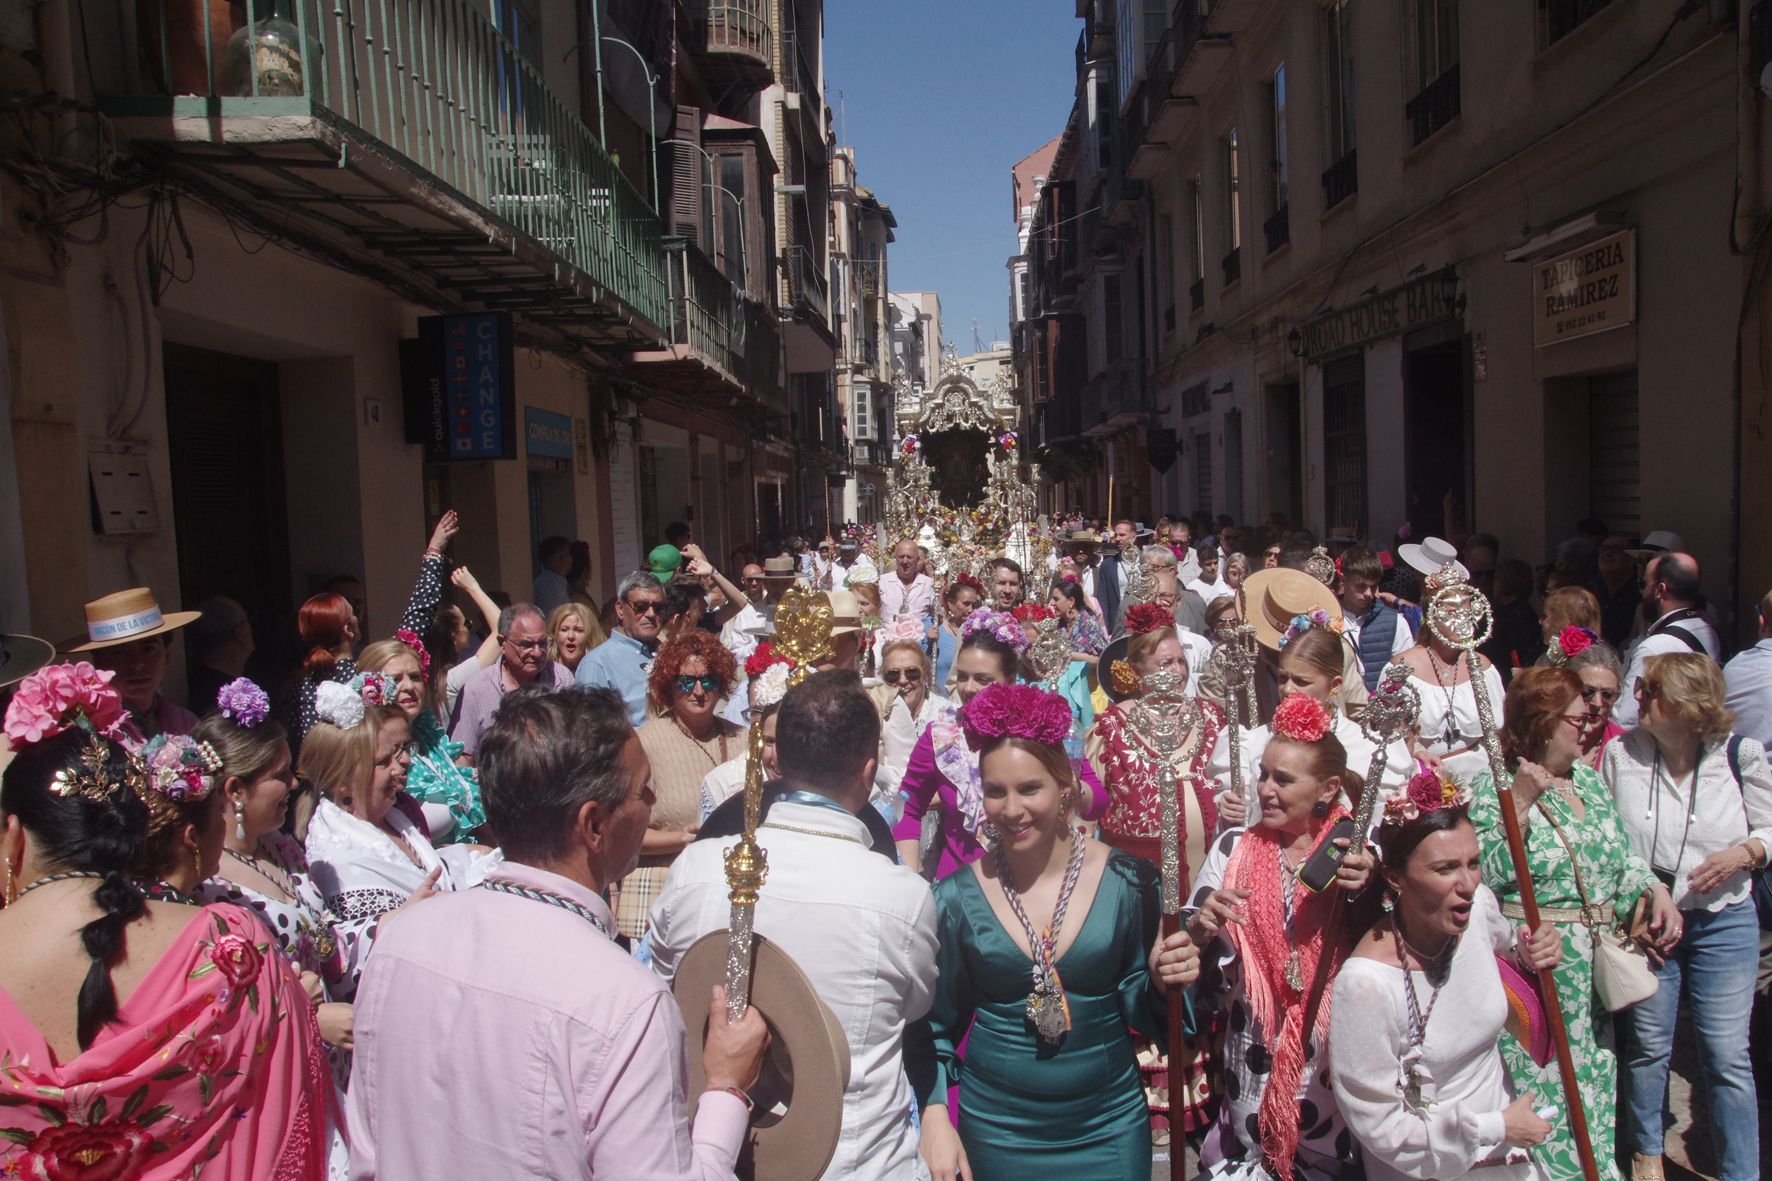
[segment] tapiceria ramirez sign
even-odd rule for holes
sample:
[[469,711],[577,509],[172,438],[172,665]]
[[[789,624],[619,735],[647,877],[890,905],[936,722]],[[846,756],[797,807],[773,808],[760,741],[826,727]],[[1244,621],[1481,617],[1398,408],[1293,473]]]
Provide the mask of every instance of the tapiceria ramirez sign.
[[1635,231],[1632,227],[1533,266],[1533,316],[1535,345],[1543,346],[1629,325],[1635,318]]
[[1302,328],[1305,358],[1311,360],[1373,341],[1425,327],[1453,317],[1457,278],[1455,268],[1450,266],[1310,322]]

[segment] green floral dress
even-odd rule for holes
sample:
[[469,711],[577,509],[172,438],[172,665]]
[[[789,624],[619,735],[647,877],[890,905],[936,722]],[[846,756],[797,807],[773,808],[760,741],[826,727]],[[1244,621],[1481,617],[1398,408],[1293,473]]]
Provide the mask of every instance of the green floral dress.
[[[1542,796],[1525,833],[1529,867],[1540,907],[1577,911],[1583,905],[1569,853],[1572,847],[1580,872],[1581,886],[1595,905],[1606,907],[1606,922],[1629,923],[1640,896],[1657,883],[1650,869],[1632,849],[1610,794],[1596,770],[1578,762],[1571,775],[1585,812],[1579,819],[1564,796],[1552,790]],[[1619,1181],[1616,1159],[1617,1064],[1612,1047],[1612,1017],[1600,1004],[1593,987],[1593,939],[1591,929],[1577,921],[1557,921],[1565,956],[1554,973],[1601,1181]],[[1517,881],[1491,776],[1486,770],[1473,779],[1471,814],[1480,842],[1484,877],[1515,923],[1519,922]],[[1502,1032],[1501,1052],[1517,1093],[1529,1091],[1567,1111],[1556,1060],[1541,1069],[1511,1033]],[[1555,1122],[1551,1138],[1533,1153],[1550,1181],[1579,1181],[1583,1174],[1566,1113]]]

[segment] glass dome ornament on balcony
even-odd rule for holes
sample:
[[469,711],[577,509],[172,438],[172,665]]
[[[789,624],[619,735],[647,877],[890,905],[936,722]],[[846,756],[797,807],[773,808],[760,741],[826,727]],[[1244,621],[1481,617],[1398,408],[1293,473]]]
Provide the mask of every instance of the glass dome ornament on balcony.
[[318,69],[322,51],[317,40],[302,34],[282,5],[266,3],[265,16],[237,30],[229,40],[225,53],[222,83],[223,94],[235,97],[303,97],[306,91],[306,69]]

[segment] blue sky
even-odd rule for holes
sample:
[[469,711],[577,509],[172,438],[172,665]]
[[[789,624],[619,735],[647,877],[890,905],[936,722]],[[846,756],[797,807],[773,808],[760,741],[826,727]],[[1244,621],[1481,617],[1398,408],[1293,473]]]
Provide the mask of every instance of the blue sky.
[[892,290],[934,290],[941,294],[945,335],[963,355],[973,351],[973,319],[986,343],[1007,336],[1008,277],[1005,262],[1016,250],[1009,169],[1061,130],[1074,98],[1074,46],[1081,26],[1070,0],[826,0],[826,82],[839,144],[856,147],[859,179],[892,208],[899,223],[888,260]]

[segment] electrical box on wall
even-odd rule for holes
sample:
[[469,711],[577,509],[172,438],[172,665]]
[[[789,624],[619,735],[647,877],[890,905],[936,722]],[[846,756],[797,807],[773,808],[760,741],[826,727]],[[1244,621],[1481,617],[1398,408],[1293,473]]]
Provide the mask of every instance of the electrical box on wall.
[[95,527],[99,533],[110,535],[129,535],[157,532],[160,527],[157,504],[149,470],[149,450],[146,444],[107,440],[89,443],[89,471]]

